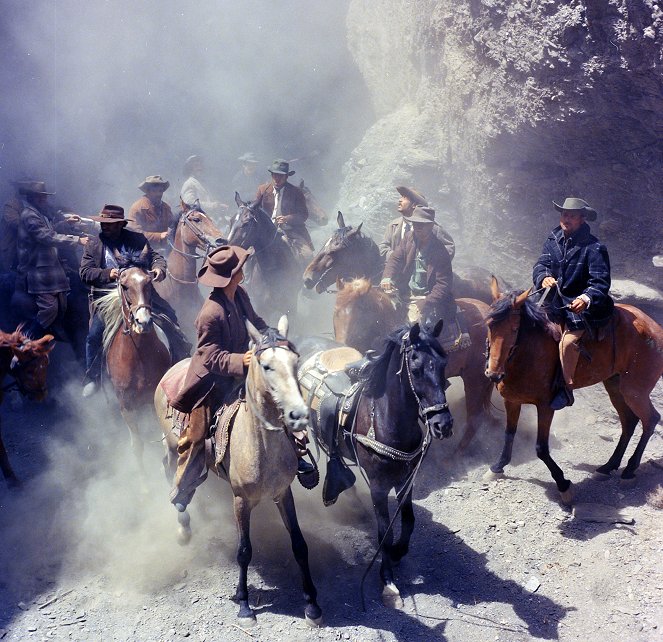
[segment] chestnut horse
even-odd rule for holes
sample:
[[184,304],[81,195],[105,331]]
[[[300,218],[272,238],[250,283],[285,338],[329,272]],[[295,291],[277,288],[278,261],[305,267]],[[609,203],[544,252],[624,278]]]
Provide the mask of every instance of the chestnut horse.
[[[317,603],[317,592],[311,577],[308,561],[308,548],[298,523],[291,486],[297,472],[297,459],[291,435],[307,430],[308,411],[300,393],[296,375],[297,355],[293,345],[287,340],[288,323],[285,316],[280,319],[277,331],[270,328],[261,334],[250,322],[246,322],[254,351],[248,369],[245,399],[234,418],[226,450],[221,462],[208,461],[208,466],[220,477],[229,482],[234,496],[234,511],[238,534],[237,560],[240,570],[236,599],[240,605],[238,616],[244,627],[255,623],[255,615],[248,602],[247,570],[252,556],[250,525],[252,511],[263,498],[273,500],[290,535],[293,553],[300,568],[306,605],[305,616],[308,625],[317,626],[323,613]],[[165,437],[166,455],[164,461],[167,476],[172,480],[177,462],[177,439],[164,390],[159,384],[154,395],[154,404]],[[181,541],[186,542],[190,537],[189,514],[185,511],[178,514]],[[176,368],[181,368],[186,362],[174,365],[166,377]]]
[[182,209],[177,224],[174,228],[174,238],[168,242],[172,249],[168,259],[167,276],[162,282],[154,284],[155,290],[175,308],[180,325],[188,336],[194,334],[194,321],[204,301],[197,284],[197,260],[206,258],[210,251],[224,242],[223,235],[201,208],[197,200],[193,207],[181,202]]
[[143,267],[136,267],[139,261],[132,261],[133,266],[121,269],[116,290],[94,302],[94,308],[105,323],[103,343],[109,377],[118,400],[121,413],[130,431],[131,444],[138,461],[142,467],[143,442],[140,436],[139,417],[141,411],[151,405],[155,388],[170,365],[171,359],[168,347],[156,332],[152,316],[151,301],[153,289],[151,274]]
[[[32,340],[22,332],[21,326],[14,333],[7,333],[0,331],[0,383],[8,373],[14,378],[15,382],[0,389],[0,404],[6,390],[15,385],[22,394],[33,400],[40,401],[44,399],[47,393],[47,383],[46,378],[49,354],[54,345],[54,339],[52,335],[47,335],[37,340]],[[20,483],[11,466],[0,432],[0,468],[9,487],[18,487]]]
[[[384,336],[403,323],[407,306],[395,307],[393,299],[377,287],[373,287],[368,279],[355,279],[345,283],[340,282],[333,315],[334,334],[337,341],[355,348],[361,352],[377,347]],[[484,352],[487,333],[484,320],[490,307],[480,301],[472,299],[456,299],[456,304],[463,312],[471,341],[470,347],[447,353],[448,363],[446,369],[447,378],[459,376],[463,381],[467,414],[466,426],[458,447],[459,451],[465,449],[474,437],[489,408],[493,386],[484,376],[485,361]]]
[[[550,455],[548,440],[554,412],[550,407],[559,361],[558,343],[560,336],[559,328],[551,323],[544,311],[529,299],[530,291],[501,295],[495,279],[492,284],[494,301],[488,316],[488,335],[489,343],[486,376],[496,383],[499,392],[504,397],[507,416],[504,448],[498,461],[491,468],[492,474],[501,474],[510,459],[522,404],[536,405],[538,419],[536,447],[537,456],[547,465],[565,504],[571,503],[573,498],[571,483]],[[607,462],[596,470],[599,475],[607,476],[619,467],[638,420],[642,422],[642,435],[621,476],[625,480],[633,479],[648,441],[661,417],[652,404],[650,394],[663,374],[663,328],[635,306],[617,304],[611,321],[600,337],[583,339],[583,349],[590,358],[580,357],[574,379],[574,388],[584,388],[602,381],[621,421],[622,434],[615,450]]]

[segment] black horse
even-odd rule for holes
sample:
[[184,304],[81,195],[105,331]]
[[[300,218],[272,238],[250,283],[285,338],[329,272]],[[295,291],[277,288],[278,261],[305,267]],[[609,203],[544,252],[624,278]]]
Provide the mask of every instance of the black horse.
[[[442,329],[441,319],[433,330],[416,324],[400,328],[386,338],[383,352],[370,363],[363,389],[360,394],[351,428],[346,434],[341,454],[358,463],[367,479],[378,524],[378,552],[382,554],[380,573],[383,584],[383,603],[392,606],[402,606],[402,601],[393,577],[393,565],[406,555],[415,521],[412,500],[413,483],[418,469],[432,437],[439,438],[452,436],[453,420],[448,408],[445,393],[446,386],[445,371],[447,358],[437,339]],[[401,508],[401,531],[399,540],[394,545],[388,503],[388,497],[393,488]],[[333,452],[335,447],[332,443],[322,443],[325,452]]]
[[257,309],[262,311],[270,310],[265,320],[269,323],[274,323],[284,314],[292,318],[296,315],[298,294],[300,289],[302,270],[297,261],[281,230],[273,223],[268,213],[264,211],[257,202],[251,203],[242,201],[236,192],[235,200],[239,209],[232,222],[228,242],[246,249],[253,246],[255,253],[246,271],[248,284],[247,288]]

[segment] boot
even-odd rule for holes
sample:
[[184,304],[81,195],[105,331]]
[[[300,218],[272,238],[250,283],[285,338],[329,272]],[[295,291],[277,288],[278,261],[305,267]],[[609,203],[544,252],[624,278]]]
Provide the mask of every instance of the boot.
[[572,406],[574,402],[574,396],[571,388],[562,385],[557,391],[550,403],[550,407],[555,411],[563,409],[563,408]]
[[297,478],[303,487],[310,490],[316,487],[319,482],[319,473],[317,465],[308,462],[302,457],[298,457]]
[[322,496],[324,505],[329,506],[335,503],[340,493],[354,485],[356,478],[354,474],[338,454],[332,453],[327,466],[327,472],[323,488]]

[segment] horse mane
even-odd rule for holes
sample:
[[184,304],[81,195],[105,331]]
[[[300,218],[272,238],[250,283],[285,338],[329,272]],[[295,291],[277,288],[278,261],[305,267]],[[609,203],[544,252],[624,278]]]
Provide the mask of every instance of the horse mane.
[[21,323],[13,332],[7,333],[0,330],[0,348],[14,348],[23,345],[27,342],[30,342],[30,352],[36,355],[48,354],[51,350],[52,346],[36,343],[30,335],[25,332],[26,327],[26,323]]
[[336,303],[337,307],[345,306],[357,299],[368,294],[372,288],[372,284],[370,280],[366,278],[357,278],[346,282],[343,288],[338,293]]
[[[560,334],[559,327],[551,321],[544,307],[537,305],[531,298],[527,298],[522,306],[526,316],[535,326],[540,328],[558,342],[560,339]],[[525,291],[521,290],[507,293],[491,305],[490,310],[486,318],[487,322],[499,322],[505,319],[511,311],[517,297]]]
[[131,267],[137,267],[147,270],[151,267],[149,258],[142,254],[142,249],[126,249],[123,251],[119,251],[116,257],[119,269],[125,269]]
[[366,382],[365,393],[372,397],[379,397],[384,394],[386,388],[387,372],[388,367],[395,349],[400,346],[403,334],[409,327],[406,325],[399,328],[386,337],[383,344],[383,351],[378,357],[374,359],[371,367],[369,376]]
[[115,335],[121,326],[123,317],[122,310],[122,303],[119,294],[116,290],[94,301],[93,306],[94,312],[98,314],[101,320],[104,324],[103,343],[103,351],[106,355]]

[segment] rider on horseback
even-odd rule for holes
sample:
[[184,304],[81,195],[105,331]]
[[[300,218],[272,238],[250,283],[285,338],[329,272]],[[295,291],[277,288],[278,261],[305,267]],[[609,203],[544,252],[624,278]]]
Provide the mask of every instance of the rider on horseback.
[[[171,501],[181,513],[190,502],[198,485],[206,479],[205,440],[219,405],[232,403],[237,395],[239,383],[245,379],[253,352],[249,348],[249,334],[244,320],[248,320],[260,331],[266,330],[267,324],[254,310],[248,295],[240,285],[244,277],[243,266],[253,252],[253,247],[246,250],[240,247],[225,245],[210,253],[198,275],[198,283],[214,288],[200,311],[196,323],[198,343],[181,388],[175,397],[169,400],[169,404],[176,410],[190,416],[182,427],[177,449],[179,454],[173,488],[171,492]],[[311,465],[300,459],[298,472],[306,472]]]
[[580,341],[586,330],[605,325],[613,315],[614,303],[609,294],[611,282],[609,256],[606,248],[591,233],[586,220],[595,221],[597,214],[583,199],[570,197],[561,205],[553,202],[554,207],[560,212],[560,225],[553,230],[544,244],[542,253],[533,269],[533,280],[535,288],[555,288],[546,302],[551,318],[562,325],[564,332],[559,344],[561,365],[565,385],[560,388],[551,402],[551,407],[556,410],[572,405],[574,401],[572,390],[574,373],[580,356]]
[[295,170],[289,170],[289,163],[282,159],[275,159],[268,170],[272,177],[272,181],[259,186],[256,196],[257,203],[271,216],[274,223],[282,232],[285,240],[291,247],[293,252],[300,262],[307,264],[313,257],[314,249],[313,244],[305,223],[308,217],[308,211],[304,194],[299,188],[287,181],[288,177],[295,174]]
[[[124,219],[124,208],[114,205],[105,205],[99,216],[90,217],[101,224],[101,233],[95,238],[91,238],[85,249],[80,268],[80,278],[90,289],[90,301],[94,300],[106,294],[113,289],[120,276],[120,269],[128,265],[118,265],[116,251],[125,256],[145,253],[148,267],[152,273],[154,282],[162,281],[166,275],[166,260],[151,248],[146,238],[143,234],[125,229],[129,219]],[[176,315],[171,306],[154,291],[152,295],[152,304],[155,312],[159,317],[158,323],[166,335],[170,346],[173,364],[189,356],[191,347],[179,329]],[[103,360],[100,356],[104,329],[104,324],[98,314],[93,314],[86,343],[86,370],[89,381],[83,389],[83,397],[91,396],[98,388],[101,376]]]
[[133,223],[132,229],[143,234],[152,247],[166,256],[170,248],[167,243],[170,228],[176,221],[170,206],[162,200],[164,192],[169,188],[170,182],[157,175],[147,177],[138,187],[145,195],[132,204],[127,219]]

